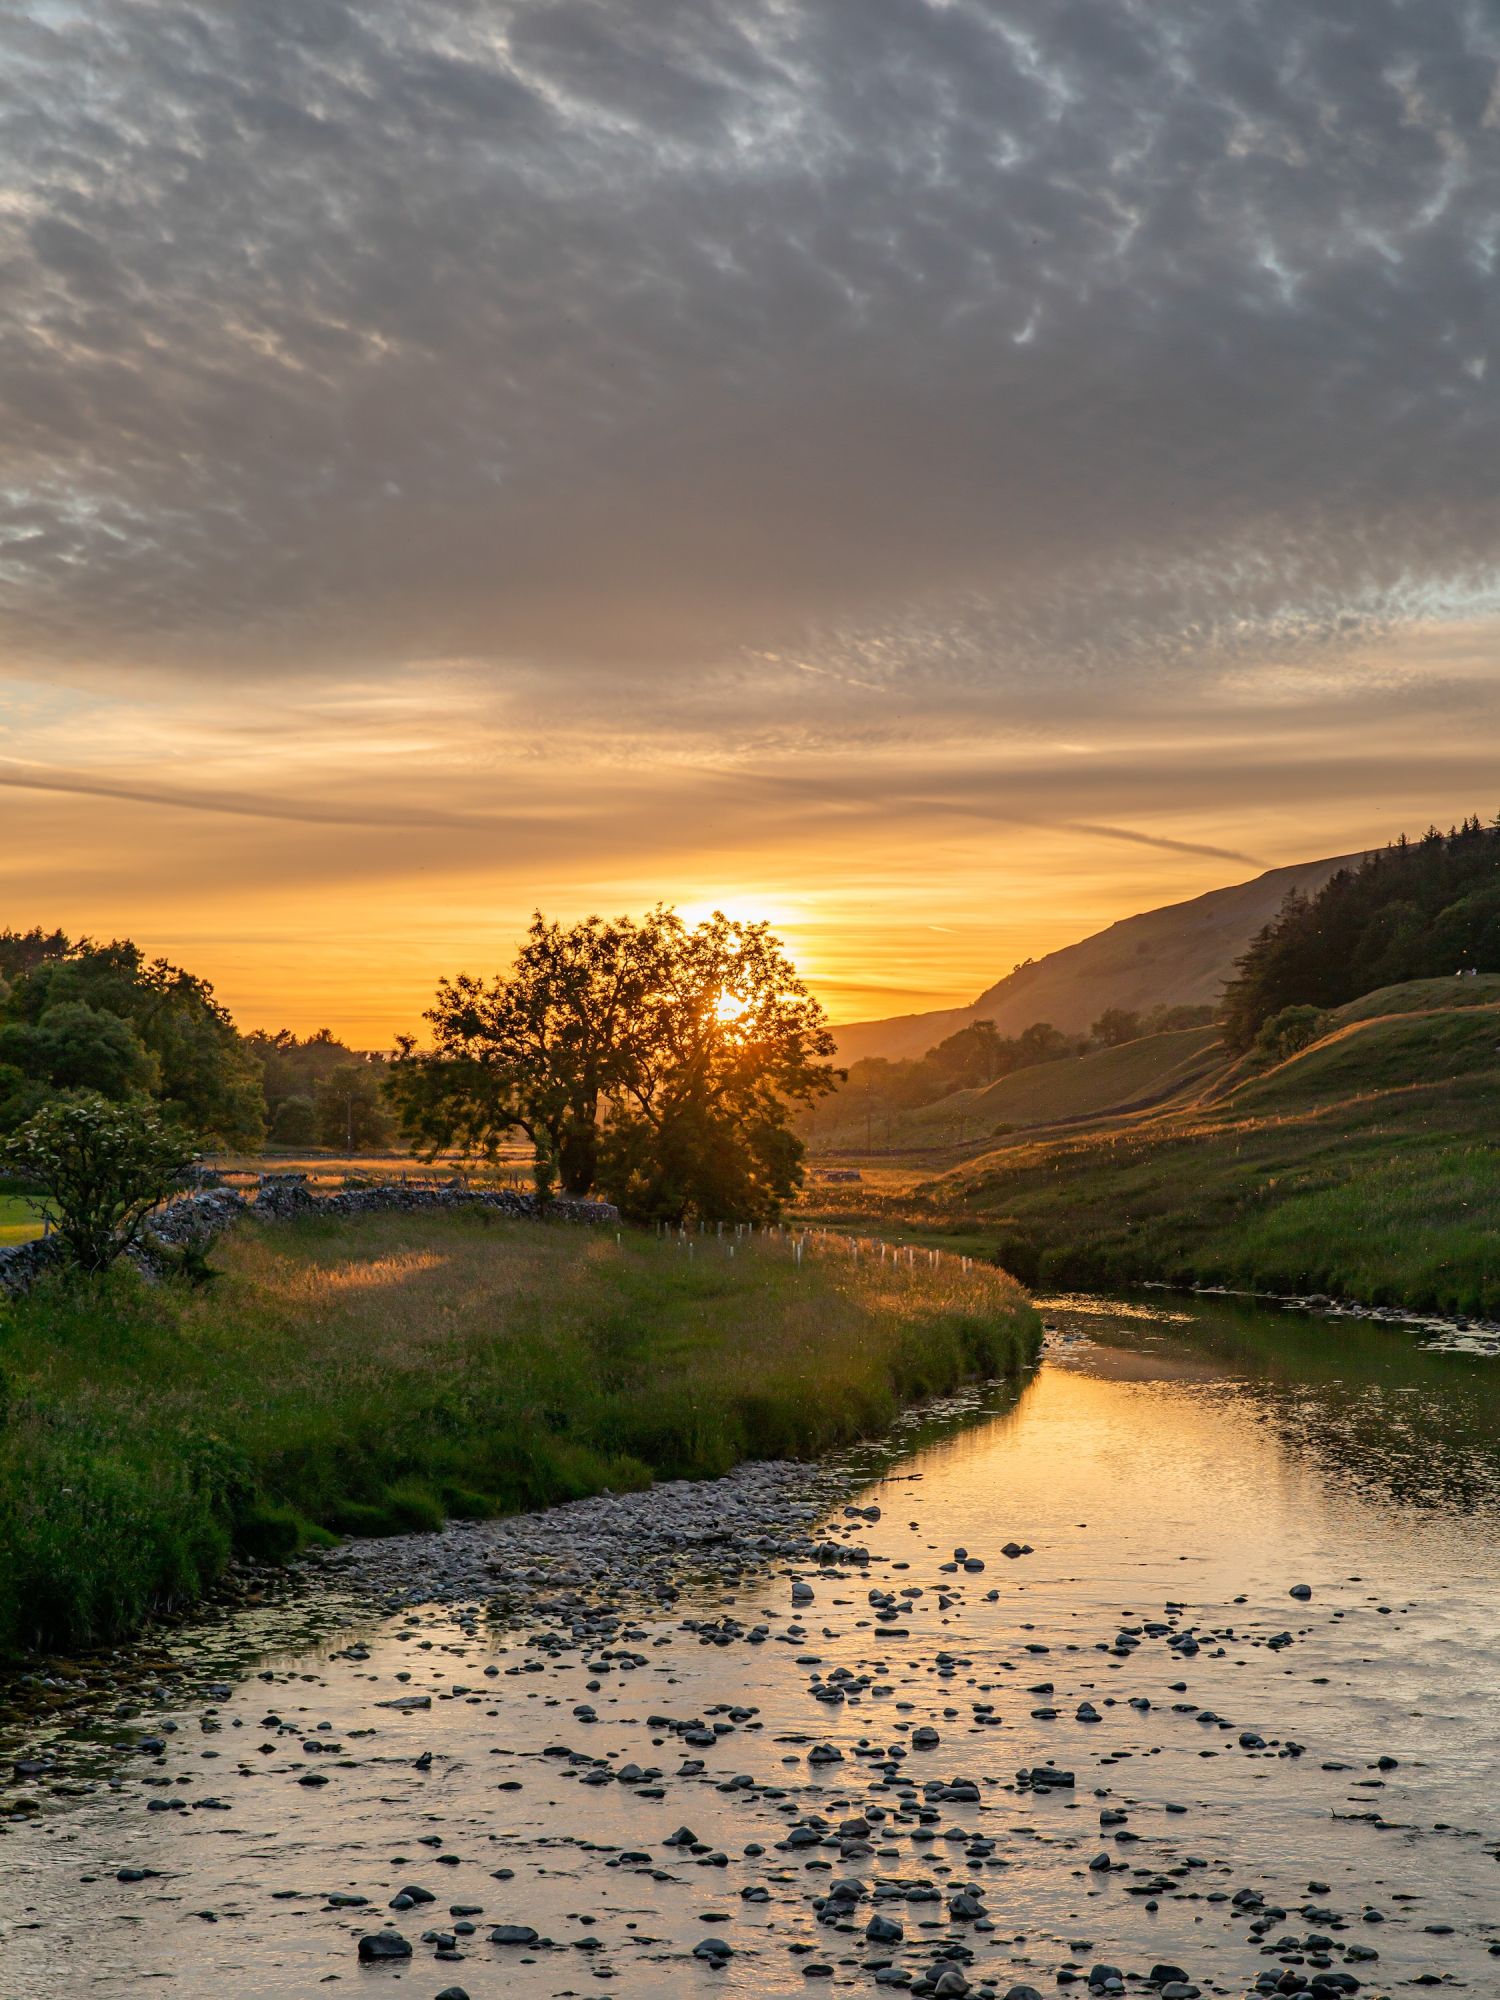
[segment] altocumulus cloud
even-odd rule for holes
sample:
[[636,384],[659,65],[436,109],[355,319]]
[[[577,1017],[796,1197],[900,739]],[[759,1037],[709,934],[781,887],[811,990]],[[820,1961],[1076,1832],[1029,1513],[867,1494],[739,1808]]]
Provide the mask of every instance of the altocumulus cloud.
[[1487,605],[1500,520],[1494,356],[1500,213],[1500,19],[1489,4],[1415,5],[1392,0],[535,0],[17,0],[0,15],[0,631],[26,659],[313,672],[450,654],[609,690],[723,671],[752,686],[768,652],[855,686],[910,691],[938,706],[1000,681],[1042,703],[1086,683],[1104,705],[1142,689]]

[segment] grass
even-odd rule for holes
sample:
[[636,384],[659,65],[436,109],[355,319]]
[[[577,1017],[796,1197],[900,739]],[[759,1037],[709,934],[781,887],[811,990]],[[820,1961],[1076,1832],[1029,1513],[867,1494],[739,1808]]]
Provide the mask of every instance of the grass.
[[1064,1123],[1175,1099],[1211,1074],[1223,1058],[1216,1031],[1210,1028],[1174,1031],[1020,1070],[986,1087],[960,1090],[924,1106],[867,1115],[852,1099],[845,1112],[841,1098],[819,1112],[813,1129],[819,1150],[862,1147],[867,1137],[888,1149],[922,1149],[986,1140],[1014,1129]]
[[1194,1095],[1154,1113],[1103,1120],[1077,1132],[1015,1137],[974,1159],[882,1176],[871,1186],[818,1190],[818,1208],[860,1226],[878,1224],[996,1259],[1028,1283],[1116,1285],[1151,1279],[1287,1293],[1313,1292],[1421,1309],[1500,1318],[1500,1158],[1493,1140],[1500,1118],[1500,1007],[1474,991],[1490,982],[1427,981],[1373,995],[1340,1013],[1327,1037],[1265,1073],[1228,1063]]
[[719,1475],[747,1456],[806,1456],[883,1427],[903,1404],[971,1378],[1017,1371],[1036,1351],[1038,1323],[1022,1292],[994,1270],[899,1269],[829,1251],[794,1262],[785,1245],[674,1241],[452,1215],[370,1217],[240,1229],[215,1253],[225,1275],[208,1290],[146,1285],[128,1274],[76,1291],[51,1281],[0,1317],[6,1421],[0,1433],[0,1648],[77,1647],[128,1635],[159,1609],[192,1602],[237,1551],[274,1559],[320,1537],[437,1526],[446,1515],[485,1516],[667,1477]]
[[0,1193],[0,1247],[19,1243],[41,1234],[42,1226],[40,1217],[30,1200],[26,1196]]

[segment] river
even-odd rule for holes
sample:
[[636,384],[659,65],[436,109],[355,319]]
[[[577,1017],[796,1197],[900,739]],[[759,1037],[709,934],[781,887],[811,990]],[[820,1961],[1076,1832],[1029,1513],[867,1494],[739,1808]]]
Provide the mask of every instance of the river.
[[[467,1996],[790,1994],[821,1986],[1086,1993],[1093,1969],[1118,1969],[1126,1992],[1163,1965],[1209,1994],[1331,1970],[1380,1995],[1419,1981],[1500,1995],[1500,1377],[1491,1358],[1433,1348],[1410,1329],[1152,1294],[1047,1301],[1048,1353],[1035,1374],[868,1461],[834,1521],[870,1558],[829,1568],[772,1560],[728,1589],[701,1575],[674,1605],[643,1604],[606,1644],[542,1645],[448,1605],[369,1616],[315,1644],[268,1620],[201,1636],[222,1680],[75,1721],[29,1789],[41,1809],[1,1821],[3,1990],[10,2000],[171,1993],[216,2000],[307,2000],[321,1990]],[[415,1956],[361,1966],[357,1940],[388,1924]],[[1043,1763],[1073,1772],[1071,1787],[1017,1781]],[[700,1723],[696,1747],[659,1718]],[[490,1942],[494,1924],[519,1926],[521,1943]],[[901,1940],[866,1937],[876,1911]],[[407,1886],[433,1898],[389,1912]]]

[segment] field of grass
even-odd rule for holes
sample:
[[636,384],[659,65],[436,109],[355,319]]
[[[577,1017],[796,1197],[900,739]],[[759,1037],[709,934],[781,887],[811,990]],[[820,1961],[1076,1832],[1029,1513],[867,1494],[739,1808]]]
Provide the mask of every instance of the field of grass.
[[1334,1010],[1332,1021],[1341,1025],[1392,1014],[1426,1011],[1448,1011],[1478,1006],[1500,1006],[1500,975],[1485,974],[1462,979],[1450,978],[1413,981],[1397,986],[1383,988]]
[[1217,1032],[1211,1028],[1174,1031],[1024,1069],[985,1087],[957,1091],[930,1104],[868,1118],[853,1100],[840,1116],[841,1100],[819,1111],[814,1137],[820,1152],[862,1147],[866,1140],[893,1150],[913,1150],[983,1141],[1016,1130],[1098,1117],[1171,1100],[1208,1078],[1223,1061]]
[[[1282,1293],[1320,1292],[1369,1302],[1500,1318],[1500,1148],[1500,1008],[1473,993],[1484,981],[1427,982],[1370,996],[1313,1046],[1265,1073],[1226,1067],[1220,1084],[1160,1113],[1069,1133],[1015,1138],[941,1172],[886,1173],[863,1187],[818,1190],[814,1207],[846,1224],[881,1226],[997,1259],[1026,1283],[1115,1285],[1146,1279],[1226,1285]],[[1457,994],[1455,1009],[1434,1008],[1435,998]]]
[[28,1198],[20,1195],[0,1194],[0,1247],[28,1240],[40,1234],[42,1227],[40,1218]]
[[1036,1352],[1037,1318],[1022,1293],[995,1270],[856,1263],[841,1247],[794,1261],[785,1241],[722,1243],[519,1223],[460,1213],[242,1226],[214,1254],[224,1273],[208,1290],[142,1283],[129,1274],[71,1292],[52,1281],[0,1314],[0,1651],[84,1645],[131,1633],[157,1608],[192,1602],[236,1550],[276,1558],[319,1536],[434,1527],[448,1514],[484,1516],[666,1477],[718,1475],[748,1456],[805,1456],[883,1427],[902,1404],[973,1378],[1015,1372]]

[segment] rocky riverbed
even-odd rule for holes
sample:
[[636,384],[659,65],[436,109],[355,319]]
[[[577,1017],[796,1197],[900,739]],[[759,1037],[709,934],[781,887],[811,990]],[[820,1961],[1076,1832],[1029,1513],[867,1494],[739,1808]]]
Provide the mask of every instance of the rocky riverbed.
[[[831,1987],[1010,2000],[1045,1994],[1395,1993],[1426,1985],[1500,1994],[1500,1811],[1489,1643],[1500,1601],[1500,1478],[1475,1459],[1462,1421],[1423,1431],[1428,1362],[1391,1350],[1379,1384],[1292,1378],[1284,1346],[1247,1365],[1253,1321],[1224,1309],[1061,1303],[1049,1360],[1031,1384],[959,1400],[880,1448],[817,1467],[747,1466],[726,1480],[597,1499],[522,1519],[350,1546],[324,1560],[301,1597],[180,1636],[148,1677],[18,1743],[0,1840],[8,1890],[0,1925],[8,1996],[179,1994],[293,2000],[326,1988],[420,1996],[786,1994]],[[1473,1460],[1466,1497],[1407,1491],[1430,1450]],[[1363,1445],[1366,1477],[1349,1478],[1340,1448]]]

